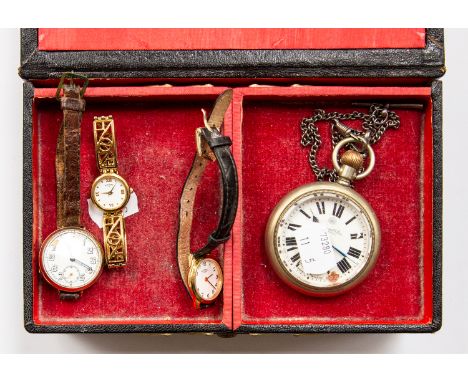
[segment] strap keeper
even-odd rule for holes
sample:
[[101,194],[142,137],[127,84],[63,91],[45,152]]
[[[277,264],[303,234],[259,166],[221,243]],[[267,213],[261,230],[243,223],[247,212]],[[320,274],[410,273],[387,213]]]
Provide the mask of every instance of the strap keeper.
[[211,149],[218,147],[227,146],[231,146],[232,144],[230,137],[221,135],[220,134],[217,129],[201,128],[200,131],[206,141]]
[[226,136],[221,136],[219,137],[212,137],[212,138],[208,140],[208,144],[211,149],[213,149],[217,147],[227,146],[231,146],[232,144],[230,137]]
[[65,97],[61,98],[61,109],[64,110],[69,110],[73,111],[82,112],[85,110],[85,103],[84,99],[80,99],[68,97]]
[[223,238],[217,238],[213,236],[213,234],[212,233],[209,237],[209,241],[217,246],[224,243],[229,240],[231,236],[230,234]]

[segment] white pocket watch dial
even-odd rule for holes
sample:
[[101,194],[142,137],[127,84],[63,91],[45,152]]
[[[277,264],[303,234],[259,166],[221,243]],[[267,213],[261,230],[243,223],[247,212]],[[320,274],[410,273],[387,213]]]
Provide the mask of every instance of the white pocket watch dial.
[[41,249],[40,268],[42,274],[49,283],[60,290],[73,292],[85,289],[92,285],[97,279],[101,272],[103,263],[103,254],[102,249],[94,237],[88,231],[78,228],[66,228],[56,231],[49,236],[44,243]]
[[305,293],[315,295],[331,295],[341,293],[360,282],[372,267],[378,254],[378,249],[380,242],[380,229],[375,215],[367,202],[354,191],[346,187],[333,183],[325,182],[304,186],[288,194],[277,207],[270,218],[266,239],[270,257],[277,272],[289,285]]

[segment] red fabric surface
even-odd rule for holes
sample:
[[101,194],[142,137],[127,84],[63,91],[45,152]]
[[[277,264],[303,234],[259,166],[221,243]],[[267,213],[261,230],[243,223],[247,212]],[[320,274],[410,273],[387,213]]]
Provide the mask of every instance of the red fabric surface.
[[[93,324],[196,323],[224,323],[231,326],[231,252],[228,244],[224,253],[224,267],[226,282],[223,299],[210,308],[199,311],[194,309],[181,281],[176,260],[176,242],[179,198],[195,152],[194,130],[202,124],[201,107],[209,111],[216,97],[223,89],[194,87],[177,89],[150,87],[143,90],[136,88],[104,89],[90,88],[87,97],[87,106],[82,123],[81,168],[81,190],[82,224],[102,242],[102,231],[90,220],[87,210],[87,201],[93,180],[98,174],[95,160],[92,124],[93,116],[114,115],[120,173],[134,189],[138,196],[140,212],[126,219],[129,258],[128,266],[121,270],[106,270],[94,286],[84,292],[82,298],[74,302],[59,301],[56,290],[49,286],[37,272],[37,258],[41,241],[55,229],[56,194],[54,161],[57,136],[62,117],[59,104],[55,99],[42,99],[54,95],[55,89],[37,89],[34,116],[34,232],[33,260],[34,298],[34,317],[36,324]],[[217,224],[219,204],[219,181],[217,168],[208,166],[204,181],[197,194],[196,208],[192,247],[202,245]],[[231,117],[229,111],[226,117],[226,133],[230,133]]]
[[[179,196],[194,154],[194,129],[202,123],[200,107],[209,108],[222,88],[196,87],[91,87],[87,92],[87,106],[82,125],[82,172],[81,176],[83,223],[102,241],[102,233],[88,218],[86,203],[93,179],[97,176],[92,135],[92,119],[94,115],[114,115],[117,135],[120,171],[139,196],[140,213],[127,219],[129,254],[129,265],[122,271],[105,271],[95,286],[85,291],[82,300],[72,303],[59,301],[55,290],[48,286],[37,273],[37,256],[40,243],[55,227],[55,142],[61,118],[58,102],[52,99],[55,88],[36,89],[34,128],[34,317],[36,324],[163,323],[225,323],[229,326],[234,315],[234,328],[240,324],[349,323],[422,323],[431,320],[431,276],[432,247],[431,216],[432,158],[430,88],[356,87],[263,87],[235,89],[232,120],[229,112],[226,117],[225,132],[233,135],[233,148],[241,181],[239,209],[232,240],[224,248],[224,302],[201,312],[194,310],[179,278],[175,254]],[[317,107],[342,111],[354,109],[342,105],[355,100],[380,98],[426,102],[425,111],[398,111],[402,122],[400,130],[388,132],[375,147],[377,161],[375,171],[365,180],[356,182],[356,188],[374,207],[382,227],[382,250],[376,268],[362,285],[345,295],[330,299],[316,299],[304,296],[284,285],[270,267],[263,249],[263,234],[269,213],[282,196],[299,185],[315,180],[307,162],[308,150],[300,146],[299,122]],[[216,166],[211,166],[197,198],[197,221],[194,228],[194,246],[201,243],[216,223],[219,198]],[[325,145],[318,159],[330,166],[330,141],[320,125]]]
[[[432,156],[430,88],[372,88],[304,87],[300,88],[252,88],[239,91],[235,97],[233,134],[235,158],[241,173],[241,191],[240,209],[234,233],[234,329],[241,324],[305,324],[388,323],[392,324],[421,323],[431,319],[431,290],[432,230],[431,200],[432,174]],[[369,177],[355,183],[355,187],[372,205],[381,223],[382,235],[382,248],[376,267],[362,284],[342,296],[322,299],[305,296],[287,287],[274,272],[268,261],[263,245],[265,226],[270,213],[278,201],[287,193],[298,186],[316,181],[307,161],[309,150],[300,145],[300,121],[311,114],[315,108],[344,112],[354,110],[348,103],[364,97],[373,100],[399,98],[398,103],[403,98],[426,103],[425,111],[398,110],[402,124],[398,131],[388,131],[374,147],[377,160],[375,168]],[[331,142],[324,124],[319,124],[324,145],[318,157],[321,165],[331,166]],[[348,125],[358,127],[359,123],[343,122]]]
[[148,29],[141,28],[127,29],[120,29],[112,28],[108,29],[76,28],[67,29],[59,28],[39,28],[38,43],[40,50],[142,50],[249,49],[361,49],[384,48],[425,48],[425,28],[395,28],[391,29],[377,28],[356,28],[352,29],[332,28],[315,29],[311,28],[268,28],[264,29],[254,28],[170,28]]

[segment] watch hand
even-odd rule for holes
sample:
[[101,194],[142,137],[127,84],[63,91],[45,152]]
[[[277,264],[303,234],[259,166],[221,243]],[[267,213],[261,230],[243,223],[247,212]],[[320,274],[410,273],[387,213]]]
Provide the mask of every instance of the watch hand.
[[339,250],[339,249],[332,245],[333,250],[334,249],[341,255],[349,260],[352,260],[350,261],[355,264],[357,263],[353,260],[343,252]]
[[81,261],[74,258],[70,258],[70,259],[71,262],[75,262],[81,265],[87,269],[92,271],[92,268],[88,265],[82,262]]
[[345,257],[347,257],[347,255],[334,246],[332,244],[332,248],[333,248],[340,254]]
[[113,193],[113,189],[114,189],[117,183],[118,182],[114,182],[114,184],[112,188],[111,189],[108,194],[111,195]]
[[205,277],[205,281],[209,283],[214,289],[215,287],[209,280],[209,279],[212,275],[213,274],[209,275],[211,276]]
[[113,186],[110,190],[106,192],[102,192],[102,194],[112,195],[111,194],[113,193],[113,189],[114,189],[117,183],[116,181]]

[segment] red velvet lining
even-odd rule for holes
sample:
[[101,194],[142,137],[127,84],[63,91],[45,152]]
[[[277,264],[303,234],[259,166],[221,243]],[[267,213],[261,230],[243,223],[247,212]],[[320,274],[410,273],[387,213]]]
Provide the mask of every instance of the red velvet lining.
[[351,29],[335,28],[316,29],[312,28],[267,28],[263,29],[253,28],[169,28],[147,29],[142,28],[124,29],[108,28],[110,29],[74,28],[67,29],[59,28],[40,28],[38,35],[39,50],[61,51],[74,50],[200,50],[225,49],[364,49],[387,48],[424,48],[426,43],[425,39],[426,35],[424,28],[355,28]]
[[[165,88],[158,87],[128,88],[90,88],[86,95],[87,105],[82,124],[81,164],[82,222],[102,243],[102,231],[89,219],[86,200],[89,196],[92,182],[98,174],[95,161],[92,128],[93,115],[114,115],[119,159],[119,171],[138,194],[140,213],[127,218],[127,233],[129,253],[129,265],[123,270],[106,270],[94,286],[85,291],[81,299],[75,302],[61,302],[56,291],[37,274],[37,256],[42,240],[55,229],[55,203],[56,198],[54,161],[57,135],[62,117],[58,102],[52,98],[56,89],[36,89],[34,107],[34,152],[33,156],[34,224],[33,259],[34,320],[36,324],[46,325],[103,324],[191,324],[219,324],[232,325],[231,245],[226,245],[224,256],[225,285],[222,299],[212,307],[199,311],[194,309],[181,281],[176,260],[176,241],[179,197],[195,153],[194,129],[202,125],[201,107],[210,110],[216,96],[224,89],[211,87]],[[216,166],[208,166],[204,181],[197,194],[193,239],[193,247],[201,245],[214,228],[218,219],[219,199],[219,180]],[[226,116],[225,133],[231,134],[231,114],[229,110]]]
[[[234,102],[233,148],[240,174],[241,188],[240,210],[234,232],[234,329],[240,325],[259,324],[419,324],[430,322],[432,317],[432,138],[430,88],[378,88],[332,87],[263,88],[259,87],[237,90]],[[289,288],[280,281],[269,264],[264,250],[263,239],[266,222],[271,211],[280,198],[295,187],[315,180],[307,161],[308,150],[300,146],[300,122],[304,116],[310,116],[315,107],[344,112],[357,109],[349,106],[349,102],[364,98],[374,100],[408,99],[426,104],[424,111],[399,110],[401,126],[399,131],[389,131],[375,147],[377,161],[375,169],[369,177],[356,183],[356,189],[371,203],[379,218],[382,230],[382,249],[375,269],[361,285],[344,295],[333,298],[319,299],[305,296]],[[330,165],[330,138],[321,125],[324,148],[319,156],[319,161]]]
[[[123,271],[106,271],[95,286],[86,291],[79,302],[59,302],[55,291],[44,282],[37,272],[37,254],[42,239],[55,228],[55,184],[54,165],[55,143],[61,117],[57,101],[52,100],[55,88],[36,89],[33,114],[34,228],[33,250],[34,322],[43,325],[97,324],[222,323],[235,328],[242,324],[377,324],[418,324],[431,322],[432,316],[432,131],[430,88],[388,87],[256,87],[235,89],[232,120],[230,111],[226,116],[225,132],[233,137],[233,149],[240,176],[240,204],[232,240],[224,249],[225,288],[223,302],[201,312],[194,310],[179,278],[175,254],[176,225],[179,196],[194,153],[193,130],[201,124],[200,107],[209,109],[222,88],[204,87],[90,87],[87,93],[87,106],[82,125],[82,194],[83,224],[101,240],[101,232],[87,216],[86,202],[93,179],[97,174],[92,136],[92,116],[112,114],[115,118],[121,173],[136,191],[140,201],[140,213],[127,219],[130,265]],[[344,111],[353,109],[342,104],[359,99],[375,100],[380,98],[425,102],[425,111],[399,111],[402,123],[400,131],[389,131],[375,147],[377,158],[376,168],[369,178],[356,183],[356,188],[374,207],[382,225],[383,247],[376,268],[363,284],[346,295],[325,300],[306,297],[284,286],[269,266],[263,250],[263,233],[269,213],[278,200],[292,188],[315,180],[306,160],[308,151],[299,146],[299,121],[316,107]],[[219,197],[215,166],[211,166],[197,198],[197,220],[194,230],[194,246],[202,242],[216,222]],[[322,133],[325,143],[319,161],[328,161],[330,147],[329,136]]]

